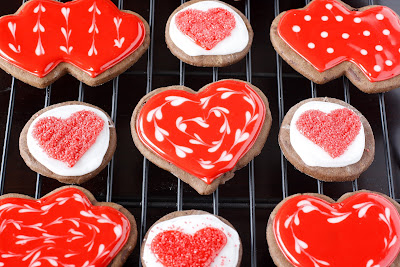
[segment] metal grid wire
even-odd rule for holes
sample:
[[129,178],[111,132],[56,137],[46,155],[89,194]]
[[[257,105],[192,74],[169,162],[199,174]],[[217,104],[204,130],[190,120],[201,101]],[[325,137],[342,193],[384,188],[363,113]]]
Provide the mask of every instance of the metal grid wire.
[[[250,225],[250,248],[244,248],[250,251],[251,266],[257,266],[256,231],[256,227],[255,210],[256,206],[255,193],[255,182],[254,161],[251,161],[249,165],[248,177],[249,185],[249,194],[248,199],[241,199],[231,205],[237,208],[248,209]],[[16,79],[12,76],[10,91],[9,101],[1,162],[0,175],[0,196],[4,191],[4,186],[10,139],[10,136],[13,119],[16,88]],[[386,171],[390,197],[395,198],[393,179],[392,163],[389,140],[385,103],[385,96],[382,92],[379,97],[380,114],[383,136]],[[149,168],[149,161],[143,157],[142,189],[141,202],[137,203],[127,202],[130,207],[137,207],[141,208],[141,212],[139,232],[139,246],[147,230],[147,210],[149,205],[148,196]],[[146,94],[153,90],[153,78],[154,70],[153,65],[155,4],[157,0],[149,0],[149,19],[151,43],[147,53],[147,81]],[[285,114],[284,103],[284,89],[282,68],[283,62],[279,55],[276,53],[276,72],[278,95],[279,126]],[[253,73],[252,69],[251,50],[246,57],[246,70],[245,75],[242,73],[230,73],[232,76],[245,76],[246,80],[251,83],[253,77],[275,77],[275,74],[261,73]],[[288,186],[287,161],[281,152],[281,170],[282,192],[283,198],[288,197]],[[112,81],[113,86],[111,119],[116,123],[117,116],[119,81],[119,76]],[[106,201],[112,201],[114,165],[114,157],[108,165]],[[182,210],[183,206],[183,183],[179,178],[176,197],[176,210]],[[166,72],[165,75],[179,75],[179,80],[181,85],[185,85],[185,64],[181,61],[179,66],[179,72]],[[344,100],[350,104],[349,82],[347,78],[343,78]],[[214,214],[218,214],[220,205],[218,189],[213,195],[213,203],[212,205]],[[35,197],[40,199],[41,195],[42,179],[41,174],[37,174]],[[44,107],[50,106],[51,101],[51,85],[45,89]],[[85,84],[79,83],[79,101],[84,101],[85,91]],[[251,0],[245,0],[245,15],[250,21],[250,10]],[[310,84],[311,96],[316,97],[318,92],[317,85],[312,82]],[[274,207],[277,203],[271,202],[265,203],[257,203],[257,207],[266,208]],[[280,0],[274,0],[274,13],[276,17],[280,12]],[[218,80],[218,68],[213,68],[212,73],[213,82]],[[324,185],[322,181],[317,181],[318,192],[323,194]],[[355,180],[352,185],[353,191],[358,190],[358,184]],[[118,7],[123,10],[123,0],[118,0]],[[209,75],[204,73],[189,73],[192,75]],[[144,74],[141,72],[132,72],[129,74]],[[369,4],[374,4],[373,0],[369,0]],[[165,203],[166,206],[174,203]],[[181,5],[186,1],[181,0]],[[307,5],[309,0],[304,1]],[[263,233],[260,237],[265,238]],[[142,266],[139,260],[139,266]]]

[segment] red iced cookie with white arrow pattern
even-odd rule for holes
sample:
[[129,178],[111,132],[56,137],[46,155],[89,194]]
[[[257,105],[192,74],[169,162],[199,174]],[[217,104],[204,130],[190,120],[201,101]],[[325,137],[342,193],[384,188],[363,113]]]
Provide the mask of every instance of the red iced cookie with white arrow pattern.
[[338,0],[314,0],[309,5],[302,9],[288,11],[281,14],[274,20],[271,29],[271,39],[276,50],[291,66],[308,78],[319,84],[325,83],[342,75],[346,75],[360,90],[369,93],[384,92],[400,86],[400,20],[397,14],[389,8],[384,6],[374,6],[354,9]]
[[266,140],[271,124],[271,117],[266,97],[259,89],[248,83],[237,80],[222,80],[205,86],[197,93],[187,87],[179,86],[172,86],[158,89],[145,96],[138,104],[133,113],[131,124],[132,135],[135,143],[141,153],[158,166],[169,171],[190,185],[201,194],[210,194],[221,184],[233,177],[234,171],[244,166],[253,158],[259,154]]
[[137,61],[146,50],[149,44],[149,27],[146,21],[139,15],[130,11],[121,11],[109,0],[76,0],[63,3],[52,0],[31,0],[22,6],[14,15],[0,17],[0,67],[28,84],[41,88],[45,87],[67,72],[89,85],[94,86],[101,84],[120,74]]
[[272,212],[267,227],[267,239],[271,256],[277,266],[288,266],[305,267],[326,266],[335,267],[344,266],[365,267],[378,266],[383,267],[398,266],[400,262],[398,255],[400,251],[400,225],[399,204],[385,195],[367,191],[359,191],[344,195],[337,202],[323,195],[313,194],[294,195],[283,200]]
[[75,266],[122,266],[130,253],[136,245],[137,233],[135,218],[125,209],[116,203],[98,203],[90,192],[80,187],[64,187],[55,190],[38,200],[33,199],[27,196],[16,194],[8,194],[0,197],[0,266],[41,266],[45,267],[60,266],[70,267]]

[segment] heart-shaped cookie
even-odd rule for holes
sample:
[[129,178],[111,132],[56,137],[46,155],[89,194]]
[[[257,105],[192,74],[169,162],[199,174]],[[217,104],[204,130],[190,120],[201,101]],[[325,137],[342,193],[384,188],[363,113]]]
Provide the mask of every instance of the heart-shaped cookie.
[[110,117],[102,110],[92,105],[76,101],[72,101],[50,106],[34,114],[30,120],[25,126],[20,135],[20,153],[27,165],[33,170],[45,176],[53,178],[65,183],[83,183],[98,174],[108,163],[111,159],[116,147],[116,132]]
[[66,187],[55,190],[37,201],[27,196],[15,194],[9,194],[0,197],[0,252],[0,266],[110,266],[122,266],[127,257],[136,244],[137,232],[134,217],[121,206],[114,203],[97,203],[93,196],[83,188],[73,187]]
[[215,228],[207,227],[198,231],[193,235],[186,234],[180,231],[166,231],[158,234],[153,240],[151,244],[151,249],[152,251],[164,266],[209,266],[214,260],[214,259],[227,243],[227,236],[220,230]]
[[366,119],[360,112],[350,105],[342,101],[331,98],[312,98],[300,102],[290,109],[283,119],[278,138],[281,149],[285,157],[300,171],[314,178],[329,182],[336,181],[351,181],[359,177],[370,165],[374,159],[375,147],[375,143],[373,133],[371,127]]
[[387,91],[400,86],[400,55],[399,51],[400,43],[400,20],[397,14],[389,8],[384,6],[369,6],[358,9],[353,8],[338,0],[315,0],[303,9],[290,10],[279,15],[274,21],[271,28],[271,39],[275,48],[288,63],[305,76],[317,83],[325,83],[344,74],[361,90],[368,93],[373,93]]
[[[109,0],[77,0],[64,3],[51,0],[32,0],[23,5],[15,15],[1,17],[0,22],[0,51],[1,67],[23,81],[35,86],[42,88],[53,82],[67,71],[80,80],[92,86],[106,82],[132,65],[147,49],[149,42],[148,26],[145,20],[135,13],[128,11],[121,11]],[[69,64],[59,64],[64,62]]]
[[314,194],[296,195],[283,200],[272,213],[267,227],[267,237],[272,257],[279,267],[289,262],[294,266],[355,266],[390,266],[396,259],[396,264],[400,263],[397,259],[400,249],[399,237],[400,233],[400,224],[399,205],[385,196],[371,192],[362,191],[344,195],[337,203],[325,196]]
[[144,97],[137,106],[132,117],[132,134],[136,145],[139,149],[148,159],[161,167],[170,171],[197,190],[201,194],[208,194],[214,191],[217,186],[233,176],[233,171],[243,166],[259,153],[267,137],[271,122],[271,118],[267,100],[260,90],[248,83],[236,80],[223,80],[205,86],[197,93],[186,87],[174,86],[158,89]]
[[144,267],[164,267],[187,266],[212,266],[239,267],[241,262],[242,252],[242,247],[239,235],[231,224],[221,217],[213,215],[203,211],[195,210],[189,210],[187,211],[180,211],[171,213],[163,217],[159,220],[148,230],[142,244],[141,251],[141,259]]

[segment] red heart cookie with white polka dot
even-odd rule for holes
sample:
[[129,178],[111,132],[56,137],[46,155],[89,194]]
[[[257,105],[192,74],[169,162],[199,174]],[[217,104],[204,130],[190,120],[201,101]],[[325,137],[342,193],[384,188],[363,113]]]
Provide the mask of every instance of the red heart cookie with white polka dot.
[[400,21],[398,15],[392,10],[385,6],[367,7],[358,10],[354,10],[340,1],[332,0],[313,0],[305,9],[291,10],[280,15],[274,22],[271,29],[271,39],[276,49],[286,61],[305,76],[318,83],[324,83],[344,74],[358,87],[365,92],[378,92],[390,90],[400,83]]
[[121,206],[114,203],[98,203],[90,192],[82,188],[76,187],[59,188],[38,200],[23,195],[11,194],[0,196],[0,266],[18,266],[47,267],[62,266],[66,267],[79,266],[121,266],[135,246],[137,235],[136,224],[133,216]]
[[222,80],[205,86],[197,93],[188,88],[177,86],[173,86],[159,89],[145,96],[138,104],[132,117],[131,128],[133,137],[136,145],[147,158],[162,168],[170,171],[178,177],[189,184],[201,194],[211,194],[219,184],[232,177],[237,167],[246,165],[249,159],[253,158],[262,147],[268,133],[271,121],[267,100],[261,91],[248,83],[237,80]]

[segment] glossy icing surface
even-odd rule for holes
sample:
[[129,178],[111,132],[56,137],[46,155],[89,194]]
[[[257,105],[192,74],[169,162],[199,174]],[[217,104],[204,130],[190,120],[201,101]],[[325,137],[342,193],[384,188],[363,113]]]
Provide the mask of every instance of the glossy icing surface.
[[400,217],[396,207],[385,198],[377,194],[371,193],[358,193],[340,203],[331,204],[318,198],[310,196],[296,196],[286,201],[279,210],[274,220],[273,226],[275,238],[280,249],[290,263],[299,267],[329,266],[333,267],[338,266],[370,267],[375,266],[387,267],[392,263],[399,253],[400,247],[399,237],[400,231]]
[[[27,144],[29,151],[34,158],[49,170],[56,174],[66,176],[80,176],[91,172],[99,168],[108,149],[110,140],[109,120],[105,113],[96,108],[91,107],[84,105],[65,105],[51,109],[43,113],[34,120],[28,129],[27,138]],[[93,114],[94,120],[88,120],[84,115],[83,117],[75,116],[78,114],[84,114],[89,112]],[[44,127],[40,132],[40,138],[34,134],[38,126],[45,121]],[[70,163],[74,163],[72,167]]]
[[400,74],[400,21],[396,13],[387,7],[381,6],[371,8],[362,12],[358,11],[351,11],[335,0],[314,0],[305,10],[291,10],[284,14],[279,23],[278,32],[281,38],[293,49],[320,72],[327,70],[345,61],[350,61],[357,65],[371,82],[384,81]]
[[358,115],[351,110],[339,104],[329,102],[317,101],[310,101],[298,107],[292,118],[290,125],[290,142],[293,148],[307,166],[332,167],[344,167],[358,162],[362,157],[365,147],[365,137],[364,128]]
[[0,243],[0,266],[39,266],[43,267],[64,266],[68,267],[89,266],[107,266],[125,244],[129,236],[130,228],[130,222],[123,214],[113,208],[102,206],[93,206],[83,192],[74,188],[67,188],[39,200],[32,200],[17,198],[6,198],[0,200],[0,240],[4,241]]
[[139,113],[137,118],[136,129],[140,139],[146,146],[159,156],[171,163],[209,184],[223,173],[233,169],[237,162],[253,145],[259,134],[265,119],[266,108],[260,96],[249,86],[245,82],[230,80],[225,80],[214,83],[198,94],[194,94],[180,90],[170,90],[158,93],[148,100]]
[[67,62],[82,70],[92,77],[95,77],[122,61],[136,50],[143,42],[146,34],[143,22],[135,15],[119,11],[117,7],[109,0],[78,0],[62,3],[51,0],[33,0],[25,4],[22,10],[16,15],[3,16],[0,20],[0,35],[2,39],[0,43],[0,58],[40,78],[45,76],[55,68],[60,62]]
[[[155,224],[149,231],[144,246],[142,261],[148,266],[156,267],[185,266],[218,267],[236,267],[239,261],[240,239],[236,230],[229,226],[218,218],[210,214],[204,214],[200,215],[194,215],[180,216]],[[196,250],[205,257],[198,257],[192,253]],[[178,237],[173,243],[163,242]],[[167,261],[161,261],[167,259]]]

